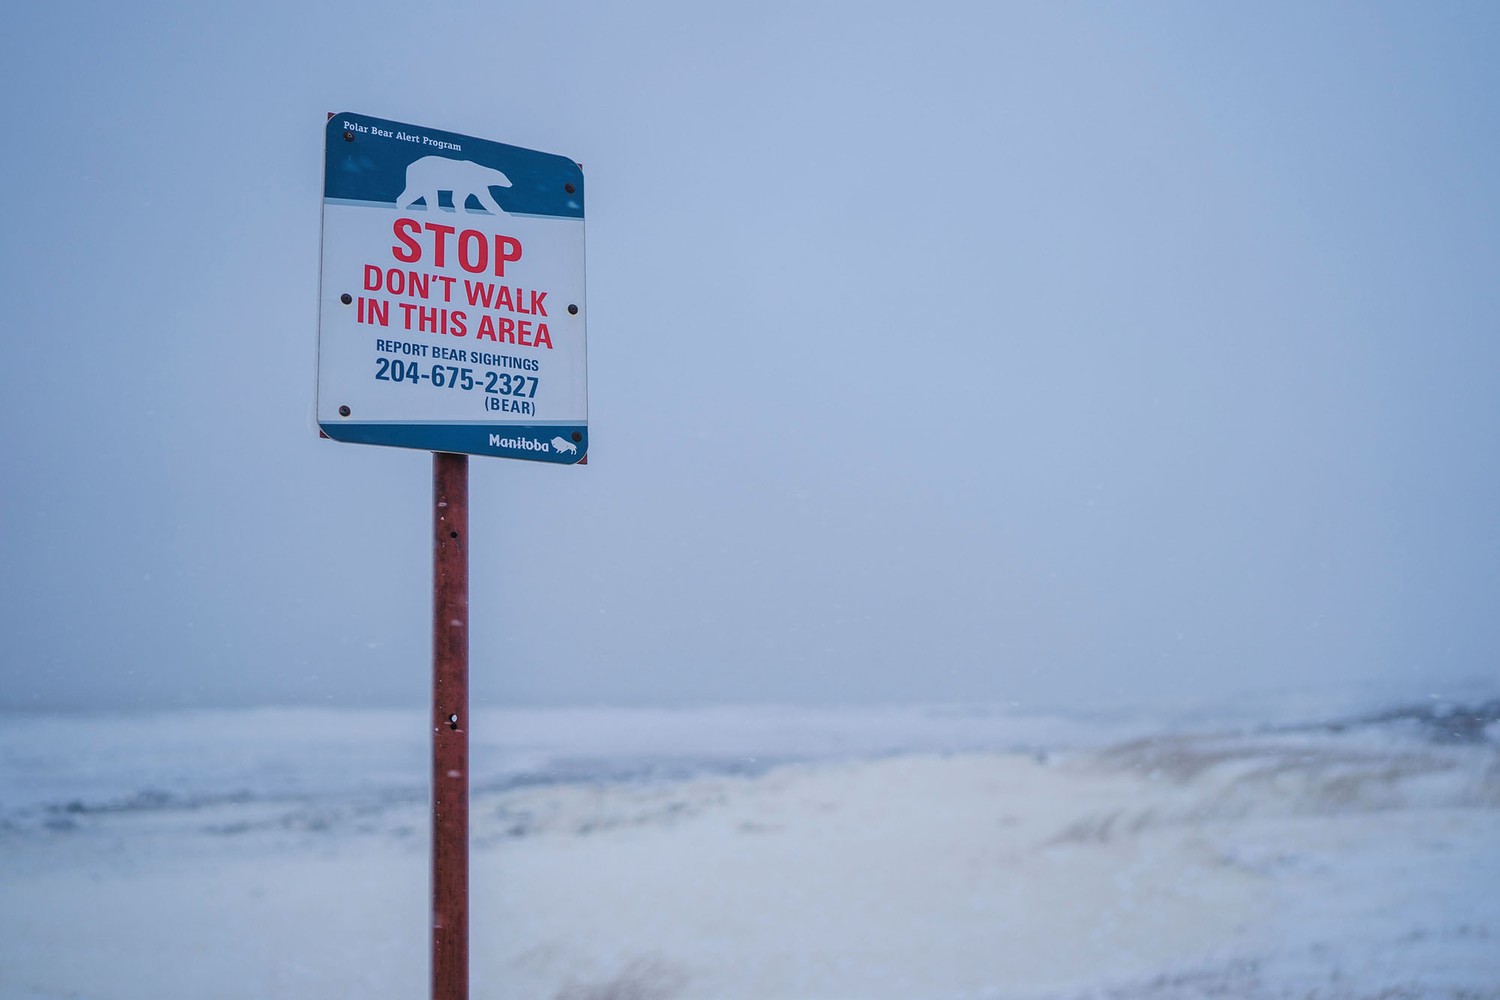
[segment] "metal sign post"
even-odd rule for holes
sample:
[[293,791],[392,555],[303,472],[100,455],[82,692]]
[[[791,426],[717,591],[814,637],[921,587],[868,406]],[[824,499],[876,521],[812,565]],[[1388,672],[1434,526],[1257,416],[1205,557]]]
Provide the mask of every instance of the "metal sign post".
[[468,457],[437,452],[433,456],[433,624],[432,770],[432,934],[431,973],[433,1000],[465,1000],[468,996],[468,567]]
[[326,129],[316,422],[324,436],[345,442],[433,451],[432,950],[433,1000],[468,1000],[468,456],[472,454],[569,465],[585,463],[588,449],[583,175],[572,159],[465,135],[350,113],[330,115]]

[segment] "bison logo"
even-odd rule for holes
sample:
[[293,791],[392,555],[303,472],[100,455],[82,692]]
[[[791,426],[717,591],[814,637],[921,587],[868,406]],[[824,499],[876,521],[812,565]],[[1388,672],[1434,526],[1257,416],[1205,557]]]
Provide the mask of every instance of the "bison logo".
[[554,450],[560,454],[565,452],[571,454],[577,454],[577,446],[573,442],[569,441],[562,437],[558,436],[553,438],[550,442]]
[[490,187],[510,188],[512,184],[502,171],[467,160],[457,160],[439,156],[424,156],[407,166],[405,187],[396,201],[397,210],[409,208],[418,200],[424,200],[428,211],[435,212],[439,207],[438,198],[440,190],[451,192],[454,211],[467,212],[466,202],[471,195],[489,212],[498,215],[506,214],[489,192]]

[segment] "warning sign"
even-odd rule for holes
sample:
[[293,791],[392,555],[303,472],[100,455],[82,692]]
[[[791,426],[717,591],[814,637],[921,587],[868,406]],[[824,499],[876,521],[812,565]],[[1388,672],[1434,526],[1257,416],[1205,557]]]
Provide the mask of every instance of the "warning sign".
[[461,135],[354,114],[337,114],[327,123],[318,363],[317,421],[324,434],[340,441],[573,464],[587,455],[584,183],[581,169],[569,158]]

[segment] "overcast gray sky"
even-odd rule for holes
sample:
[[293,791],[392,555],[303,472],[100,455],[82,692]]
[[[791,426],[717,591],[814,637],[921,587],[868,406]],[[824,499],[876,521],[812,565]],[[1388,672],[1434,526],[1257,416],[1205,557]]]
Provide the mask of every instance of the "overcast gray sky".
[[1496,671],[1500,565],[1500,5],[1472,4],[1273,4],[278,3],[8,4],[0,15],[0,81],[8,97],[3,161],[0,537],[0,705],[23,709],[279,703],[422,705],[428,688],[430,456],[318,440],[313,423],[324,112],[354,111],[573,156],[587,174],[590,462],[583,468],[472,461],[473,659],[475,703],[958,700],[1107,703],[1191,692],[1208,696],[1310,683],[1427,689]]

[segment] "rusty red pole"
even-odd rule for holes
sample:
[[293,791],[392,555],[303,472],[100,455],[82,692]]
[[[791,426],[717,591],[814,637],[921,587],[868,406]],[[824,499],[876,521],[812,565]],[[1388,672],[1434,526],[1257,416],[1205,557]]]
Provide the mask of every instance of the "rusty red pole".
[[432,941],[431,976],[433,1000],[468,1000],[468,732],[468,456],[434,452],[433,471],[434,530],[432,828]]

